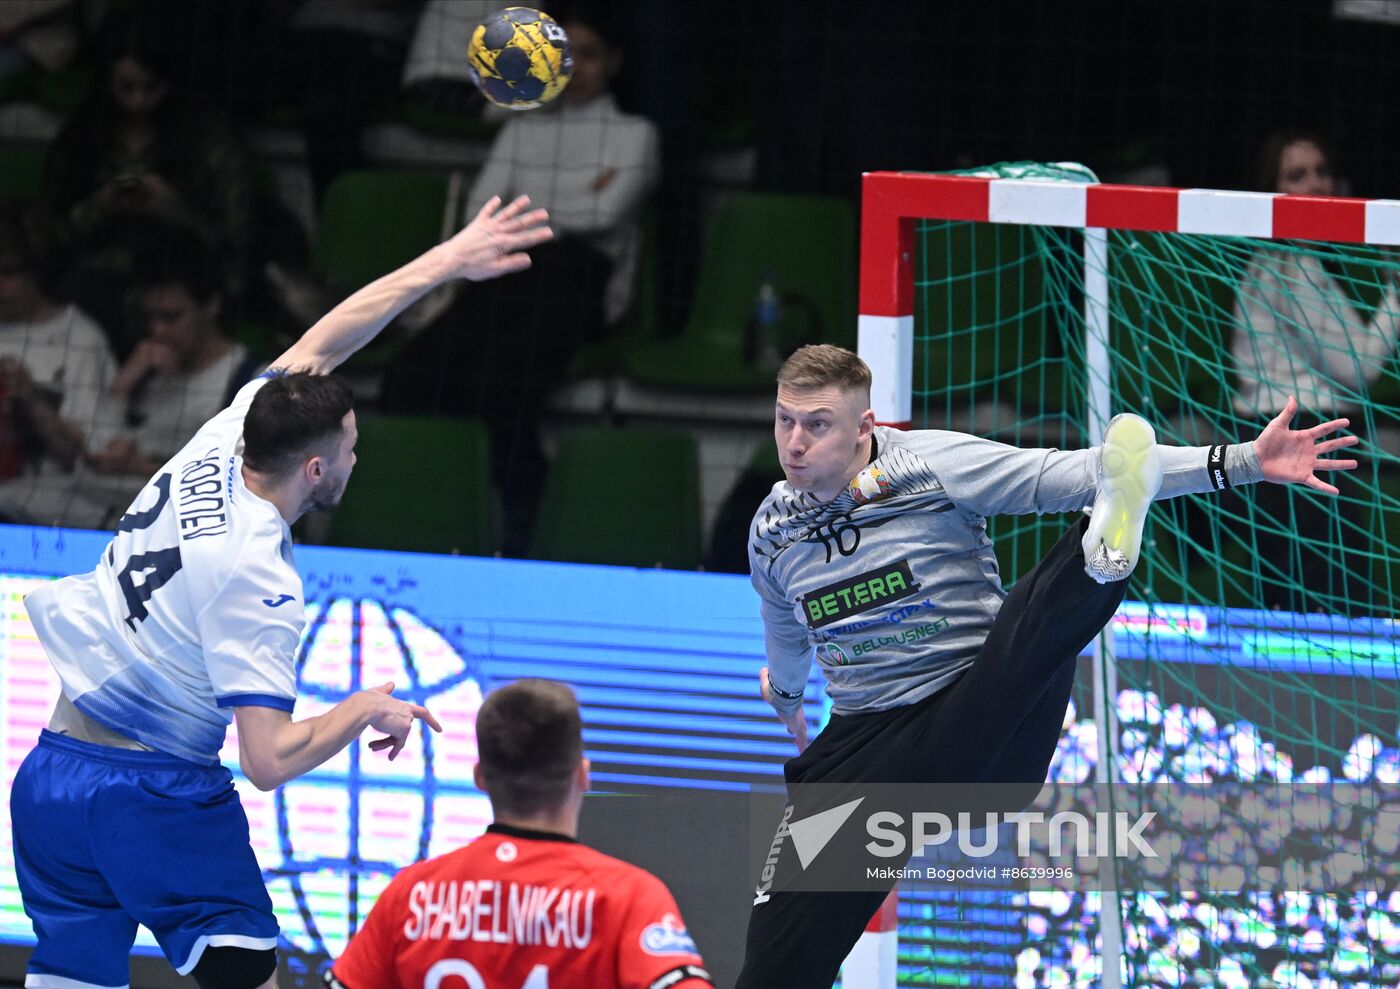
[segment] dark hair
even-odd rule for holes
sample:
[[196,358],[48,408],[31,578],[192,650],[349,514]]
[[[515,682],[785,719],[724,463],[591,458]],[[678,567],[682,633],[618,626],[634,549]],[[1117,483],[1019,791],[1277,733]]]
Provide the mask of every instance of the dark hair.
[[177,85],[182,81],[184,62],[191,56],[186,52],[186,39],[180,36],[189,28],[180,14],[181,4],[173,0],[143,0],[143,5],[115,12],[104,25],[97,39],[97,54],[101,71],[94,84],[105,92],[111,67],[123,58],[132,58],[146,71],[168,85]]
[[476,728],[480,764],[495,812],[524,817],[557,809],[569,795],[573,778],[583,754],[582,728],[577,699],[570,688],[553,680],[523,679],[490,692],[479,711]]
[[1315,132],[1304,129],[1284,129],[1270,134],[1262,145],[1257,159],[1255,179],[1257,190],[1265,192],[1277,192],[1283,151],[1292,144],[1302,142],[1310,143],[1317,147],[1335,173],[1336,160],[1330,145]]
[[197,303],[204,304],[223,294],[223,271],[210,244],[198,231],[162,221],[159,229],[146,231],[134,253],[131,286],[138,291],[174,286],[182,287]]
[[0,254],[12,254],[34,277],[43,293],[51,297],[57,296],[66,268],[66,247],[60,225],[50,212],[41,206],[16,199],[0,200]]
[[353,409],[353,393],[348,383],[340,377],[299,372],[274,372],[273,376],[256,394],[244,418],[244,463],[252,470],[276,479],[282,479],[299,467],[312,450],[329,438],[341,435],[343,417]]
[[608,4],[595,2],[591,0],[567,0],[551,9],[551,14],[560,24],[566,27],[571,23],[579,24],[588,27],[601,39],[606,47],[614,53],[620,52],[623,46],[620,31],[619,21]]

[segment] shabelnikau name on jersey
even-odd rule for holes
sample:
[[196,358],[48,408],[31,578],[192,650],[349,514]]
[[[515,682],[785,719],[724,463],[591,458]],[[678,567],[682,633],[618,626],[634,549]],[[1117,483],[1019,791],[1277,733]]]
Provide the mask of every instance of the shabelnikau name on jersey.
[[482,879],[478,880],[419,881],[411,888],[407,903],[409,914],[402,933],[406,940],[446,940],[585,949],[593,939],[596,890],[546,886]]

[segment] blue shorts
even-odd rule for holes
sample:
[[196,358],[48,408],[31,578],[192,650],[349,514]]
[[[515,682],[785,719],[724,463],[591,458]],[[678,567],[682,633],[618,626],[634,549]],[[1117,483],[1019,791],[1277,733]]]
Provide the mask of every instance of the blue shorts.
[[163,753],[113,748],[76,740],[46,730],[17,772],[10,798],[16,868],[25,911],[33,923],[38,944],[29,962],[27,987],[125,987],[129,981],[129,955],[139,922],[154,935],[172,965],[183,975],[194,968],[207,945],[232,945],[259,950],[276,948],[279,929],[249,838],[248,823],[227,768],[195,764]]

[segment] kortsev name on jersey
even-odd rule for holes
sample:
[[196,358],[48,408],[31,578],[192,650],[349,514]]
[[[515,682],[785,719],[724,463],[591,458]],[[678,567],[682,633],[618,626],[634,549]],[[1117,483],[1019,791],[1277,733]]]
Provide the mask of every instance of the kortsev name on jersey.
[[920,585],[913,580],[907,558],[857,575],[798,596],[809,628],[820,628],[889,602],[904,598],[920,590]]
[[226,502],[224,486],[219,477],[221,467],[218,448],[213,448],[202,459],[189,462],[182,467],[177,496],[177,512],[179,517],[180,537],[183,541],[227,532]]

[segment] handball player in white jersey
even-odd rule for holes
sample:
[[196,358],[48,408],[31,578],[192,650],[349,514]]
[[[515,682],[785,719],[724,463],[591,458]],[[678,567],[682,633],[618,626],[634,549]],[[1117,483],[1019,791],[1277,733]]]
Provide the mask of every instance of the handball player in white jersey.
[[368,728],[383,733],[369,747],[395,757],[418,719],[442,730],[426,708],[394,697],[392,683],[354,694],[320,716],[294,721],[295,655],[304,624],[302,584],[293,563],[290,526],[306,512],[335,506],[355,465],[356,428],[350,389],[330,373],[425,292],[453,278],[487,279],[528,267],[527,249],[550,238],[547,216],[522,197],[504,207],[493,198],[458,235],[349,297],[315,325],[156,473],[122,518],[94,571],[54,582],[30,593],[25,605],[63,689],[48,729],[18,771],[10,799],[20,891],[39,942],[28,964],[27,987],[125,987],[129,980],[128,956],[139,923],[152,931],[172,965],[207,989],[248,989],[275,985],[277,923],[249,842],[248,823],[219,754],[229,722],[236,720],[241,769],[258,789],[271,790],[327,761]]

